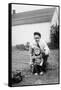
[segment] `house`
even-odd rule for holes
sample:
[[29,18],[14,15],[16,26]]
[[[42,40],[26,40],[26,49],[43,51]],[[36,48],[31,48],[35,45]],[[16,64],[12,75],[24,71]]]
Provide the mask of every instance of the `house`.
[[58,23],[58,11],[57,13],[58,9],[55,7],[51,7],[49,8],[45,8],[33,10],[31,12],[31,10],[23,12],[16,13],[12,14],[12,45],[15,45],[24,43],[28,42],[32,42],[33,38],[33,33],[36,31],[40,32],[42,36],[42,40],[43,38],[46,42],[50,42],[50,29],[51,25]]

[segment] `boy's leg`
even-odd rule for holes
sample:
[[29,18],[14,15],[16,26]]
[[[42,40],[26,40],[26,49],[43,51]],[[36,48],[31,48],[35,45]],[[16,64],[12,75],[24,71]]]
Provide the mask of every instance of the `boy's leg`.
[[33,75],[34,74],[36,73],[39,74],[41,70],[41,67],[38,65],[34,65]]
[[33,74],[38,73],[37,65],[34,65],[33,72]]

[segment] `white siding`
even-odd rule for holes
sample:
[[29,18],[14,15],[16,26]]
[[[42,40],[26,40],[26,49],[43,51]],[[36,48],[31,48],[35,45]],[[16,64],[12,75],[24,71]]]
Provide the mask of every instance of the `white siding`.
[[26,25],[14,26],[12,28],[12,45],[21,44],[22,43],[26,43],[27,41],[32,42],[33,38],[33,33],[36,31],[41,33],[43,39],[47,42],[51,41],[50,40],[50,23],[39,23],[35,24],[30,24]]

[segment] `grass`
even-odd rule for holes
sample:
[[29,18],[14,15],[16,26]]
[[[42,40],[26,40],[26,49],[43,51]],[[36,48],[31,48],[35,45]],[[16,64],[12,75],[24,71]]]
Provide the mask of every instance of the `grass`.
[[59,65],[58,67],[59,63],[59,56],[58,58],[59,54],[58,56],[58,50],[51,50],[50,56],[49,56],[48,60],[49,64],[48,68],[50,68],[46,71],[48,72],[43,75],[44,76],[37,75],[39,76],[31,75],[29,64],[30,60],[30,59],[28,51],[21,51],[17,49],[13,49],[15,50],[12,50],[12,71],[14,71],[18,70],[20,72],[21,70],[21,72],[24,77],[23,76],[23,81],[19,82],[21,83],[15,84],[13,86],[29,85],[43,84],[49,84],[53,83],[51,84],[58,83],[58,78],[59,80],[58,75],[59,72],[58,69]]

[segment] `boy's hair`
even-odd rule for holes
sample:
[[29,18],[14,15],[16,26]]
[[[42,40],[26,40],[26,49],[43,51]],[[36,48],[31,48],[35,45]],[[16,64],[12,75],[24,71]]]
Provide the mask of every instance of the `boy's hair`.
[[34,36],[37,35],[41,37],[41,34],[38,32],[34,32]]

